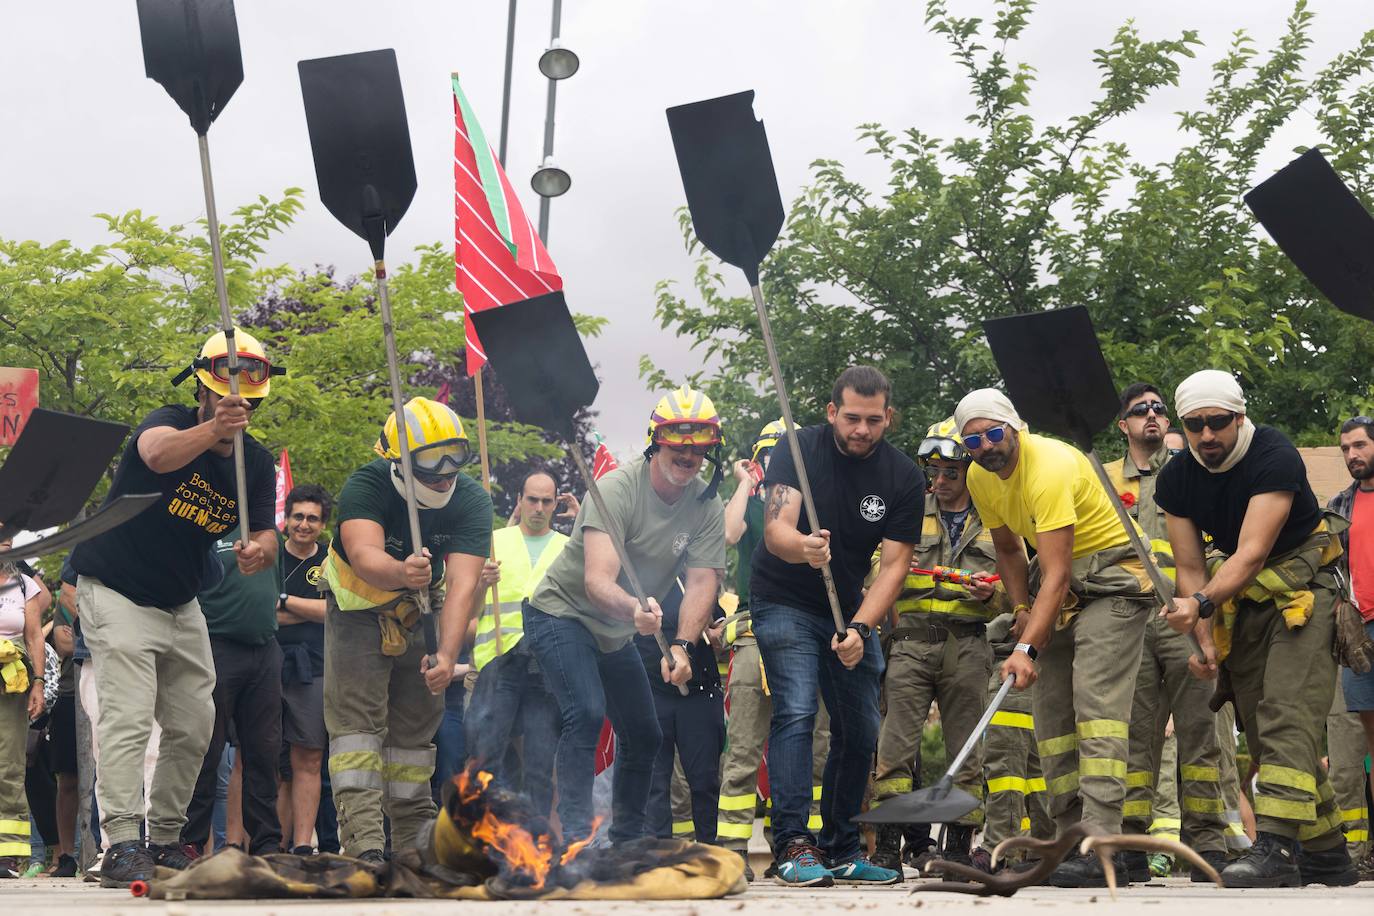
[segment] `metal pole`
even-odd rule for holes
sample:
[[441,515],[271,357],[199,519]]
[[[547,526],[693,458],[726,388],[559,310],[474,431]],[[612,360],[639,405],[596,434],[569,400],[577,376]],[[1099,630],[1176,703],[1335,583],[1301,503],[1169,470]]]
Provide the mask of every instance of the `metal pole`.
[[[543,151],[541,158],[541,165],[553,152],[557,80],[549,79],[548,86]],[[547,245],[550,204],[550,198],[541,196],[540,203],[538,232],[541,240]],[[559,38],[561,17],[561,0],[553,0],[552,9],[552,24],[550,45]]]
[[[647,610],[648,606],[646,594],[631,564],[622,535],[607,508],[595,479],[587,465],[577,442],[570,441],[570,453],[585,483],[619,559],[622,568],[641,607]],[[668,644],[661,631],[654,634],[662,655],[667,659],[670,669],[675,666]],[[684,696],[688,695],[687,685],[678,685],[679,692]]]
[[[812,534],[820,530],[808,476],[801,452],[778,358],[765,303],[758,282],[753,282],[750,287],[753,297],[786,430],[789,447],[797,473],[804,507]],[[842,614],[830,566],[827,562],[820,569],[832,612],[833,621],[838,635],[843,639],[847,634],[847,626]]]
[[1015,677],[1008,677],[1003,682],[997,693],[989,704],[972,732],[947,769],[945,776],[952,779],[978,742],[988,727],[991,720],[1001,705],[1015,681]]
[[[480,463],[483,486],[489,495],[491,491],[490,470],[484,400],[484,392],[481,368],[474,377]],[[503,644],[499,590],[499,583],[493,583],[490,590],[492,604],[495,650],[498,656],[503,654]],[[495,562],[494,541],[490,553],[490,559]]]
[[506,165],[508,133],[511,95],[514,42],[517,0],[509,0],[507,35],[504,76],[503,98],[499,142],[498,157],[503,169]]
[[[225,336],[229,375],[229,391],[232,396],[239,396],[239,370],[235,329],[228,300],[208,145],[206,134],[198,134],[198,144],[214,277],[222,328]],[[242,430],[234,434],[233,452],[240,533],[240,540],[246,547],[249,537],[249,523],[243,437]]]

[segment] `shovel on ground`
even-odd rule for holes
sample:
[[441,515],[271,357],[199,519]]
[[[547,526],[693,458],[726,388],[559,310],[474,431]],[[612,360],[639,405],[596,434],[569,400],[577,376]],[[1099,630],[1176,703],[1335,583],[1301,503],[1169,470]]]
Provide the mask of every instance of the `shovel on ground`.
[[[514,414],[520,421],[554,432],[565,441],[603,521],[633,594],[642,607],[647,607],[647,596],[629,558],[622,533],[610,514],[595,479],[583,456],[574,425],[577,412],[593,404],[600,387],[561,290],[541,296],[468,314],[490,364],[501,381]],[[675,665],[662,631],[655,634],[658,646],[671,667]],[[689,694],[686,685],[677,686],[683,696]]]
[[[120,447],[129,429],[122,424],[37,408],[31,414],[0,472],[0,540],[9,540],[23,530],[37,530],[63,524],[77,515]],[[106,502],[100,509],[82,521],[52,535],[0,553],[0,562],[47,555],[63,550],[125,522],[158,500],[159,493],[127,494]]]
[[[414,197],[417,185],[403,95],[395,51],[387,49],[298,62],[298,68],[320,197],[326,207],[343,225],[366,241],[372,254],[382,323],[390,393],[398,430],[404,427],[404,404],[384,256],[386,239],[404,215]],[[410,536],[416,556],[423,550],[408,434],[397,435]],[[432,666],[438,648],[436,626],[426,589],[414,593],[421,615],[428,665]]]

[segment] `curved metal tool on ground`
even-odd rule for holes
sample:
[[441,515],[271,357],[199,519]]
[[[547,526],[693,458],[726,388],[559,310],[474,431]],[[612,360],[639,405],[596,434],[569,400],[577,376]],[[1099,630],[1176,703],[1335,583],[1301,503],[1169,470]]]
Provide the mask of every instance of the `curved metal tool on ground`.
[[[230,395],[239,395],[238,346],[228,298],[207,137],[209,126],[220,114],[244,78],[233,0],[136,0],[147,77],[160,83],[189,119],[198,139],[199,157],[213,271],[221,327],[225,335]],[[246,520],[247,492],[242,431],[234,434],[233,457],[235,470],[237,503],[242,517]],[[249,534],[246,523],[242,527],[242,540],[247,543]]]
[[[622,533],[608,511],[602,495],[577,441],[575,418],[578,412],[593,404],[600,386],[561,290],[499,307],[470,313],[466,319],[472,322],[486,355],[503,386],[514,414],[520,421],[554,432],[568,444],[570,453],[605,526],[633,595],[642,607],[647,607],[647,596],[629,558]],[[661,631],[655,637],[663,656],[674,666],[668,645]],[[678,685],[679,692],[686,697],[688,691],[685,685]]]
[[934,785],[885,800],[879,805],[855,817],[854,822],[879,824],[950,823],[976,809],[980,803],[978,799],[953,785],[954,777],[985,732],[1013,685],[1013,678],[1007,678],[1003,682],[973,730],[943,775]]
[[[384,256],[386,237],[394,230],[413,200],[417,185],[402,89],[394,49],[385,49],[298,62],[298,68],[319,193],[327,209],[347,228],[368,242],[373,258],[393,412],[398,419],[398,430],[403,428],[404,402]],[[416,556],[423,550],[409,436],[397,435],[410,537]],[[414,592],[420,612],[428,662],[432,666],[438,647],[436,627],[426,588]]]
[[[105,473],[129,430],[127,425],[37,408],[33,409],[17,441],[0,470],[0,541],[9,540],[23,530],[40,530],[68,522],[80,512],[100,478]],[[158,500],[161,493],[127,494],[106,502],[99,510],[62,531],[0,553],[0,562],[45,556],[70,547],[125,522]]]
[[[1145,571],[1161,604],[1172,612],[1174,588],[1156,564],[1149,545],[1125,508],[1092,445],[1095,434],[1118,418],[1120,402],[1086,307],[1074,307],[993,319],[983,322],[986,336],[1007,388],[1008,395],[1029,427],[1069,439],[1086,455],[1129,538],[1130,544]],[[1205,657],[1193,632],[1185,634],[1199,662]]]
[[[719,258],[742,269],[749,282],[792,457],[795,466],[810,532],[820,530],[809,480],[801,452],[759,278],[759,267],[777,238],[784,221],[784,211],[763,123],[755,118],[752,107],[754,91],[748,91],[667,109],[667,115],[694,230],[701,243]],[[844,637],[847,629],[828,563],[820,569],[838,635]]]

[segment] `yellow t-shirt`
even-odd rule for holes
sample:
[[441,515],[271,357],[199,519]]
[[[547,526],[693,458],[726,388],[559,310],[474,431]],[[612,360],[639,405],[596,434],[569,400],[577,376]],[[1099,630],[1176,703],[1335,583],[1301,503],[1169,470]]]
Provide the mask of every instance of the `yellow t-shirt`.
[[975,464],[968,470],[967,483],[978,513],[987,529],[1005,526],[1035,546],[1037,533],[1074,526],[1073,558],[1077,559],[1107,548],[1127,544],[1129,539],[1086,456],[1071,445],[1022,431],[1018,463],[1011,476],[1005,480]]

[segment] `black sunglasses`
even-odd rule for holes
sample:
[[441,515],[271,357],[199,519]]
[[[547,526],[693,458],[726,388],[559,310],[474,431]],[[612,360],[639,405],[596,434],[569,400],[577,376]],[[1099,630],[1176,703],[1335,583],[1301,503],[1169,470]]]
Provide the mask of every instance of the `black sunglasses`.
[[927,467],[927,473],[932,479],[941,476],[949,480],[956,480],[960,478],[962,474],[962,469],[958,468],[942,467],[938,468],[934,467]]
[[1182,418],[1182,424],[1190,433],[1201,433],[1204,427],[1210,429],[1215,432],[1225,429],[1233,423],[1240,414],[1233,412],[1202,417],[1188,417]]
[[1163,416],[1167,415],[1167,408],[1161,401],[1150,401],[1136,404],[1129,408],[1126,412],[1125,416],[1138,418],[1146,416],[1149,413],[1153,413],[1158,416]]

